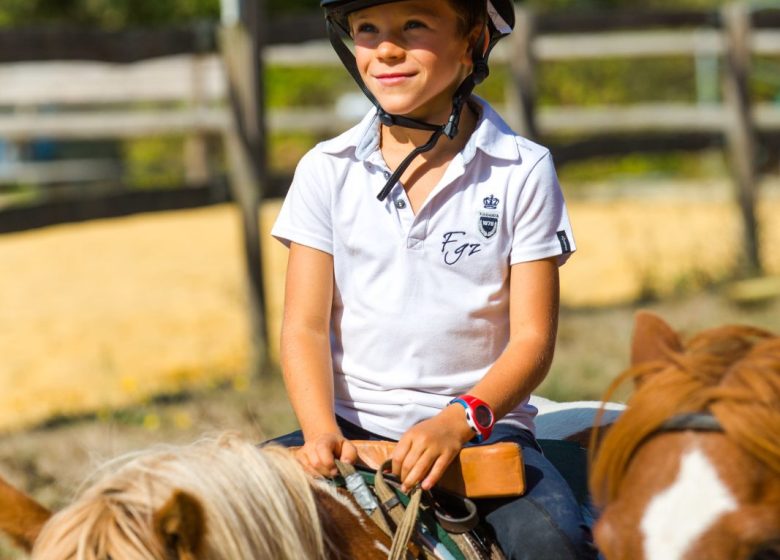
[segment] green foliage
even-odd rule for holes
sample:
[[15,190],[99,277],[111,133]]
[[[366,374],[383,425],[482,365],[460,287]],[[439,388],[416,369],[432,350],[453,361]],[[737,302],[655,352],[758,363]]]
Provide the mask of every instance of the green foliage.
[[[636,0],[526,0],[521,3],[538,11],[553,11],[574,8],[580,11],[612,9],[624,9],[637,8]],[[644,0],[641,4],[640,10],[663,9],[708,9],[717,8],[725,4],[729,0]]]
[[332,105],[343,93],[354,91],[357,87],[347,72],[341,68],[331,67],[324,69],[320,67],[266,67],[265,85],[266,103],[271,108],[290,106],[323,106]]
[[696,98],[694,61],[690,59],[663,59],[610,60],[591,60],[556,62],[541,65],[539,69],[538,86],[539,103],[543,105],[623,105],[632,103],[658,101],[671,102],[693,102]]
[[271,172],[283,173],[292,171],[303,156],[308,150],[318,142],[325,139],[309,133],[279,133],[271,134],[268,149],[268,161]]
[[[218,20],[220,10],[220,0],[3,0],[0,4],[0,26],[16,26],[46,23],[93,25],[109,28],[115,28],[128,25],[147,25],[178,24],[201,19]],[[580,11],[622,8],[635,8],[634,0],[525,0],[525,4],[538,11],[550,11],[574,9]],[[646,0],[640,9],[647,10],[660,8],[671,9],[708,9],[721,7],[725,0]],[[318,3],[311,0],[264,0],[270,17],[290,14],[311,12],[317,9]]]
[[780,59],[767,57],[755,57],[752,62],[750,89],[753,99],[760,102],[769,102],[780,103]]
[[177,187],[182,185],[184,181],[184,172],[182,159],[183,151],[183,139],[179,137],[154,137],[127,141],[123,144],[124,160],[126,166],[125,183],[129,186],[135,188],[154,188]]
[[635,153],[622,156],[592,158],[569,163],[558,170],[562,184],[568,187],[579,185],[586,185],[598,182],[617,182],[642,178],[650,180],[677,177],[697,178],[727,173],[725,161],[720,150],[696,155],[674,152],[653,154]]
[[266,4],[269,14],[273,16],[284,14],[301,13],[310,13],[319,6],[319,4],[310,0],[266,0]]
[[510,79],[509,72],[507,67],[494,64],[490,66],[490,73],[487,79],[476,87],[474,91],[479,96],[494,104],[502,104],[505,100],[508,80]]
[[125,26],[137,26],[170,24],[174,25],[203,19],[218,20],[220,12],[220,0],[32,0],[4,0],[0,5],[0,26],[25,26],[43,24],[53,24],[92,25],[107,28],[117,28]]

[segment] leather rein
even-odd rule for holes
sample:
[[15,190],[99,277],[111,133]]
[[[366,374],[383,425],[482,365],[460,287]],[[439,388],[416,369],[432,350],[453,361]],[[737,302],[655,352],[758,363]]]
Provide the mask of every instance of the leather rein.
[[430,508],[437,522],[447,533],[466,560],[479,560],[483,558],[494,560],[502,559],[503,555],[494,546],[484,552],[464,534],[475,528],[478,522],[477,508],[469,498],[457,498],[466,512],[465,517],[456,517],[448,515],[445,510],[439,510],[435,499],[425,507],[422,502],[423,492],[418,484],[410,493],[408,503],[404,507],[393,488],[399,488],[397,484],[386,478],[384,474],[390,467],[390,461],[385,462],[375,473],[373,489],[369,486],[354,466],[336,461],[337,466],[347,488],[357,503],[376,525],[393,540],[388,560],[402,560],[408,557],[408,547],[411,541],[416,540],[424,559],[440,558],[433,550],[441,550],[431,534],[425,531],[419,532],[418,513],[424,508]]

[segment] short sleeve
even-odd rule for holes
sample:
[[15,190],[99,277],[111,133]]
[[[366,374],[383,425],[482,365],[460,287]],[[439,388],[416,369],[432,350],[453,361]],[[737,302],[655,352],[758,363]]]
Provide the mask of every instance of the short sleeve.
[[317,152],[315,148],[303,157],[296,168],[293,181],[271,232],[274,237],[289,247],[291,241],[303,245],[331,254],[333,253],[333,243],[331,205],[332,186],[327,179],[331,174],[326,172],[325,155]]
[[576,249],[570,221],[551,155],[548,151],[536,164],[526,178],[520,192],[514,216],[513,240],[509,264],[537,260],[557,256],[559,265],[564,264]]

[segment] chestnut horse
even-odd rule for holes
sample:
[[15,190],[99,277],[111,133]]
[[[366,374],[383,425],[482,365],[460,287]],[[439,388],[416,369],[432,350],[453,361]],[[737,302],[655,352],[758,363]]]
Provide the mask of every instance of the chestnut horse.
[[655,315],[640,313],[637,317],[632,352],[632,367],[616,379],[607,394],[629,379],[636,385],[625,411],[598,445],[590,476],[591,493],[603,511],[595,529],[596,543],[607,560],[764,560],[780,558],[780,336],[752,327],[728,326],[704,331],[684,343],[671,327]]

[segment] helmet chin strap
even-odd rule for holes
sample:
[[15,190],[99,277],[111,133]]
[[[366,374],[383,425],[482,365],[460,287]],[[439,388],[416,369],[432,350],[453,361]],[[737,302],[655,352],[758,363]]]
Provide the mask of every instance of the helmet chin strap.
[[476,85],[484,80],[489,73],[485,54],[474,47],[472,56],[474,65],[472,71],[459,86],[453,95],[452,110],[446,123],[442,125],[434,124],[400,115],[394,115],[385,111],[363,81],[360,75],[354,55],[345,44],[335,24],[327,17],[326,22],[329,39],[335,51],[350,74],[366,96],[376,108],[380,122],[386,126],[399,126],[412,129],[433,131],[427,143],[416,148],[399,164],[377,196],[378,201],[384,201],[403,173],[417,156],[433,149],[442,134],[452,139],[457,135],[462,108]]

